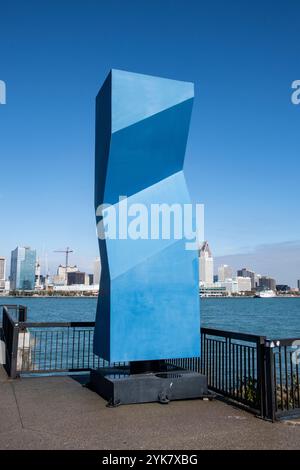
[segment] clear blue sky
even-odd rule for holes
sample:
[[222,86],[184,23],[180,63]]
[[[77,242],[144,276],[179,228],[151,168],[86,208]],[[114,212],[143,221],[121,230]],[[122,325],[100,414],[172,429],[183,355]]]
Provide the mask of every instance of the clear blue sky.
[[[300,4],[298,0],[270,1],[114,0],[34,0],[20,1],[0,2],[0,79],[7,83],[7,104],[0,107],[0,147],[1,167],[0,204],[0,254],[7,256],[16,245],[30,245],[40,252],[47,249],[52,266],[62,259],[53,250],[69,245],[76,250],[71,260],[88,270],[97,251],[93,205],[94,111],[95,97],[110,67],[195,82],[196,96],[187,153],[186,169],[194,201],[206,204],[206,236],[215,255],[255,252],[260,245],[277,246],[293,241],[299,253],[300,227],[299,209],[299,154],[300,106],[291,105],[291,82],[300,78]],[[297,266],[291,266],[292,274],[280,272],[280,261],[272,273],[282,281],[292,282],[297,273]],[[261,259],[264,250],[258,250]]]

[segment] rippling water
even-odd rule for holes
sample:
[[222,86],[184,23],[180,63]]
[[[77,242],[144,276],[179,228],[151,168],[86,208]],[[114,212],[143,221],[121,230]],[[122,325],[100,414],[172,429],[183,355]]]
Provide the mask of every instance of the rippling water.
[[[236,298],[216,299],[201,299],[201,322],[202,326],[234,331],[246,332],[254,334],[265,335],[269,337],[300,337],[300,298],[274,298],[270,299]],[[97,300],[93,298],[6,298],[0,297],[0,304],[6,303],[27,305],[30,321],[94,321]]]

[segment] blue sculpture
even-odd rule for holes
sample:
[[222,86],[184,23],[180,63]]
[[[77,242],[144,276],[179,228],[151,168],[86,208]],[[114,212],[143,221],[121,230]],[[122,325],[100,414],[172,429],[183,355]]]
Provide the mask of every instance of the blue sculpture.
[[[169,239],[111,239],[107,237],[99,241],[102,268],[94,342],[94,352],[104,359],[111,362],[156,360],[200,356],[200,327],[198,261],[197,250],[186,250],[184,237],[178,240],[173,237]],[[126,196],[128,206],[135,203],[143,204],[150,212],[151,204],[188,204],[190,200],[183,172],[183,167],[194,94],[194,84],[116,70],[111,70],[96,99],[96,155],[95,178],[95,209],[104,204],[111,204],[119,215],[121,209],[120,196]],[[97,224],[102,219],[98,215]]]

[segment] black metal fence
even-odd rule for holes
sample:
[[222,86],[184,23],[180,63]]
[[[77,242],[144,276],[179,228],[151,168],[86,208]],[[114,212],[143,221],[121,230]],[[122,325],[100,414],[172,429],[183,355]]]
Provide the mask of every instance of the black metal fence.
[[[299,362],[300,356],[295,339],[275,340],[271,341],[261,336],[201,328],[201,357],[174,359],[167,361],[183,368],[203,373],[207,376],[209,389],[246,407],[262,417],[271,420],[291,414],[300,414]],[[10,377],[15,378],[22,374],[43,373],[54,374],[60,372],[88,371],[94,368],[105,367],[109,364],[93,354],[93,338],[94,322],[56,322],[46,323],[28,322],[24,308],[20,306],[4,306],[3,311],[3,336],[6,346],[6,360],[5,369]]]
[[20,315],[23,311],[23,307],[15,306],[4,306],[3,311],[2,324],[3,336],[6,346],[6,362],[4,366],[8,374],[12,378],[16,378],[22,374],[31,373],[49,373],[87,371],[96,368],[107,366],[109,364],[97,356],[93,354],[93,334],[95,322],[37,322],[19,321]]
[[299,375],[300,353],[300,340],[296,338],[294,339],[284,339],[272,341],[270,343],[272,347],[273,355],[273,363],[271,364],[273,376],[273,389],[274,405],[277,417],[284,416],[289,414],[294,415],[297,409],[300,414],[300,389],[299,385],[300,379]]
[[244,404],[258,411],[262,411],[260,407],[261,400],[260,395],[262,372],[260,351],[264,344],[264,338],[252,335],[202,328],[201,331],[201,343],[202,347],[200,372],[207,376],[210,389],[225,396]]

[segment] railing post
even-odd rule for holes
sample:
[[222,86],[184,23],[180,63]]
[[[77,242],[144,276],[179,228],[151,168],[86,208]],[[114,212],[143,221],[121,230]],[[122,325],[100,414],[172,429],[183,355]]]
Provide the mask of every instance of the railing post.
[[257,390],[258,398],[260,409],[260,415],[263,419],[265,415],[265,384],[264,369],[265,371],[264,364],[264,338],[259,337],[257,344]]
[[274,382],[274,356],[273,349],[274,345],[273,342],[266,341],[264,346],[265,354],[265,371],[266,393],[266,412],[265,417],[273,422],[275,419],[275,401],[276,385]]
[[21,322],[26,322],[27,320],[27,307],[22,305],[21,304],[18,308],[18,321]]
[[260,337],[260,342],[257,346],[257,372],[259,400],[260,400],[261,417],[275,422],[275,396],[274,371],[274,357],[272,344],[263,337]]
[[19,334],[19,325],[20,324],[16,323],[13,326],[13,330],[11,348],[10,357],[10,361],[9,376],[13,379],[14,379],[19,375],[17,371],[18,348]]

